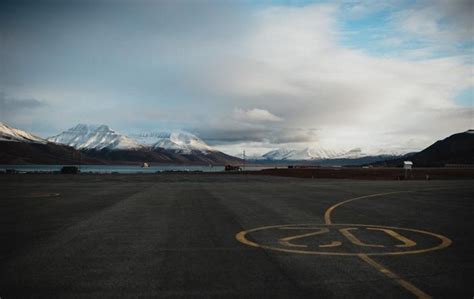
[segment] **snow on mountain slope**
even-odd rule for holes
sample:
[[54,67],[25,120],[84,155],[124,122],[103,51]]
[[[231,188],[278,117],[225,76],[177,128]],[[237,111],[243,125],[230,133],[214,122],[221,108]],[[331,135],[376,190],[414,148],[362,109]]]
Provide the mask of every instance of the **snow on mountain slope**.
[[203,153],[215,152],[216,150],[209,146],[202,140],[189,132],[181,131],[144,133],[135,135],[129,137],[116,132],[105,125],[96,126],[94,125],[78,124],[78,125],[58,135],[48,138],[48,141],[64,144],[80,149],[93,149],[100,150],[105,148],[109,149],[132,150],[143,148],[161,148],[179,153],[188,154],[195,150]]
[[348,151],[322,149],[320,148],[306,148],[302,150],[298,150],[284,148],[271,151],[263,155],[262,154],[262,159],[271,160],[313,160],[336,159],[356,159],[371,156],[397,156],[405,154],[410,151],[394,150],[377,150],[369,153],[364,151],[360,148],[355,148]]
[[420,151],[420,149],[416,148],[386,148],[384,149],[379,149],[375,150],[372,152],[371,153],[372,156],[401,156],[405,155],[409,153],[412,153]]
[[283,160],[287,159],[292,156],[293,152],[295,152],[295,150],[288,149],[282,148],[283,149],[278,149],[270,151],[262,155],[262,158],[272,160]]
[[154,148],[162,148],[173,151],[181,153],[188,154],[194,151],[198,151],[204,153],[215,152],[216,150],[209,146],[201,139],[194,135],[190,133],[185,131],[177,130],[178,131],[164,132],[160,132],[144,133],[136,135],[131,136],[140,144]]
[[24,142],[35,143],[40,143],[44,144],[48,142],[47,141],[39,137],[26,132],[9,126],[1,122],[0,123],[0,141]]
[[363,152],[361,148],[355,148],[348,151],[338,155],[337,158],[344,159],[355,159],[363,157],[368,156],[368,154]]
[[142,147],[134,140],[111,129],[106,125],[98,125],[100,126],[93,125],[79,124],[74,127],[55,136],[48,138],[47,141],[68,145],[78,149],[92,149],[99,150],[107,148],[108,149],[119,149],[123,150],[138,149]]
[[299,150],[283,148],[284,149],[279,149],[271,151],[263,155],[262,158],[270,160],[309,160],[313,159],[315,160],[326,159],[330,159],[339,157],[342,153],[336,151],[330,150],[319,149],[311,148],[306,148],[302,150]]

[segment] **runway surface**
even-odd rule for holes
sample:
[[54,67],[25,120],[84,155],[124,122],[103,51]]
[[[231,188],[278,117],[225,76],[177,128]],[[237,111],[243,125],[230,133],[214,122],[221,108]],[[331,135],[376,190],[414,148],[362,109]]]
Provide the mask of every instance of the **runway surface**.
[[43,175],[0,175],[0,298],[138,297],[269,298],[470,298],[474,295],[474,181],[368,181],[300,179],[276,177],[236,175]]

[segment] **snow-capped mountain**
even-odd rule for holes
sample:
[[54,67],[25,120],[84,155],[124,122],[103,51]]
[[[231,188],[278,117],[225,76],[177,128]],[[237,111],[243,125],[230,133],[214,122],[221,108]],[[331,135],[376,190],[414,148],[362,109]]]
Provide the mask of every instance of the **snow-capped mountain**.
[[273,160],[315,160],[330,159],[337,158],[343,155],[345,153],[332,150],[319,149],[311,148],[307,148],[300,150],[283,148],[281,149],[274,150],[262,155],[262,159]]
[[39,143],[44,144],[48,142],[46,140],[22,130],[17,129],[9,126],[1,122],[0,123],[0,141],[24,142],[33,143]]
[[116,132],[105,125],[94,126],[81,124],[46,140],[0,122],[0,164],[110,164],[135,163],[139,165],[145,161],[149,163],[195,165],[219,165],[234,164],[242,162],[239,158],[233,157],[213,149],[197,137],[189,133],[181,131],[166,133],[143,134],[138,138],[143,145],[136,140]]
[[150,147],[155,149],[162,148],[168,150],[185,154],[188,154],[194,151],[198,151],[202,153],[215,152],[216,150],[206,144],[203,140],[192,134],[186,131],[176,130],[177,131],[165,132],[161,132],[143,133],[135,135],[132,135],[132,138],[142,145]]
[[363,157],[369,156],[370,155],[364,152],[363,152],[361,148],[355,148],[345,152],[344,152],[338,155],[336,158],[343,159],[357,159]]
[[198,151],[202,153],[214,152],[215,150],[198,137],[188,132],[182,131],[162,132],[144,133],[128,136],[119,133],[113,130],[106,125],[95,125],[79,124],[74,127],[55,136],[48,138],[48,141],[68,145],[77,149],[94,150],[100,150],[104,149],[115,150],[159,149],[164,149],[183,154],[189,154],[194,151]]
[[395,155],[395,151],[389,151],[377,150],[376,153],[369,153],[365,152],[360,148],[355,148],[348,151],[336,150],[332,150],[320,148],[307,148],[300,150],[283,148],[281,149],[274,150],[262,155],[261,158],[267,160],[316,160],[339,159],[357,159],[370,156],[398,156],[406,153],[401,153],[401,151],[397,151]]
[[408,148],[396,148],[378,149],[376,150],[371,153],[372,156],[403,156],[407,154],[416,152],[421,151],[417,148],[410,148],[406,147]]
[[51,142],[27,132],[10,126],[0,122],[0,164],[67,164],[100,163],[102,162],[88,157],[79,151],[71,147]]
[[[411,154],[409,158],[417,167],[442,167],[448,164],[469,165],[474,165],[474,130],[467,130],[437,141],[421,151]],[[385,166],[399,166],[403,165],[404,157],[400,158],[394,159],[382,164]]]
[[86,149],[101,150],[106,148],[108,149],[133,150],[141,148],[142,146],[132,139],[113,130],[106,125],[93,125],[79,124],[74,127],[55,136],[46,139],[51,142],[68,145],[78,149]]

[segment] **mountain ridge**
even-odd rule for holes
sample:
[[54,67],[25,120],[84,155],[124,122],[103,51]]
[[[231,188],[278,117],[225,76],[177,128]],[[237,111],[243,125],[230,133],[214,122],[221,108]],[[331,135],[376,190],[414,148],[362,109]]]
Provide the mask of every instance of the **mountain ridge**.
[[105,148],[116,149],[138,149],[142,146],[132,139],[111,129],[108,125],[97,125],[79,124],[57,135],[47,138],[47,141],[71,146],[79,150],[84,149],[90,149],[101,150]]
[[[46,139],[41,138],[24,131],[2,124],[0,128],[0,164],[13,164],[17,163],[42,164],[68,163],[75,164],[134,164],[146,162],[162,164],[217,165],[240,163],[240,159],[215,150],[210,147],[195,135],[183,131],[177,135],[169,134],[162,134],[159,141],[150,146],[140,144],[134,139],[113,130],[106,125],[93,125],[79,124],[59,134]],[[166,148],[160,146],[168,139],[172,144]]]
[[274,161],[276,162],[281,161],[312,161],[333,160],[337,159],[341,160],[348,159],[359,159],[373,157],[380,157],[380,159],[390,157],[403,156],[410,152],[403,152],[392,150],[379,150],[374,153],[366,153],[359,147],[348,150],[348,151],[327,149],[323,148],[308,147],[300,150],[296,149],[283,148],[270,151],[264,154],[260,157],[255,158],[255,160]]
[[190,154],[196,150],[202,153],[217,152],[217,150],[206,144],[202,139],[191,133],[181,130],[148,132],[137,134],[133,134],[129,136],[118,132],[103,124],[99,125],[79,124],[57,135],[47,138],[48,141],[68,145],[80,150],[125,150],[156,149],[161,148],[183,154]]
[[151,132],[136,134],[132,134],[131,137],[139,143],[145,146],[149,146],[153,148],[162,148],[171,150],[187,154],[191,153],[193,151],[199,151],[203,153],[212,152],[218,151],[208,145],[201,139],[192,133],[181,130],[174,130],[172,131],[167,131]]
[[[441,140],[435,142],[423,150],[414,154],[409,157],[409,160],[413,162],[415,167],[440,167],[452,164],[474,164],[474,130],[470,129],[463,132],[453,134]],[[376,165],[393,166],[399,166],[403,165],[403,159],[399,158],[376,163]]]
[[44,144],[48,142],[44,139],[35,135],[29,133],[25,131],[14,128],[2,122],[0,122],[0,141],[26,142],[39,143],[40,143]]
[[[179,130],[168,132],[156,132],[136,134],[131,137],[121,134],[104,125],[91,125],[79,124],[68,130],[47,139],[42,138],[0,122],[0,164],[30,163],[43,164],[67,163],[78,164],[125,164],[147,162],[154,163],[208,165],[238,164],[243,163],[241,159],[223,153],[209,146],[200,138],[188,132]],[[415,166],[444,166],[448,164],[474,164],[474,130],[470,129],[464,132],[454,134],[436,142],[419,152],[406,154],[402,156],[393,156],[389,154],[368,155],[358,148],[347,151],[333,151],[325,149],[307,148],[300,150],[295,150],[287,148],[271,151],[263,155],[264,159],[250,159],[249,162],[266,164],[293,163],[328,165],[361,165],[400,166],[406,158],[413,161]]]

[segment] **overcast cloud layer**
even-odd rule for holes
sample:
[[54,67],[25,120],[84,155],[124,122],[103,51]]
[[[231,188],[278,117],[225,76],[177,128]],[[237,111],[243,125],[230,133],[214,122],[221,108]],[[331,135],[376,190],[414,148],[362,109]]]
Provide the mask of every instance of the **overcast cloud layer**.
[[231,154],[239,153],[245,148],[250,155],[282,147],[300,148],[310,146],[338,149],[362,148],[368,152],[383,148],[417,150],[451,134],[473,128],[473,1],[407,2],[401,1],[347,1],[301,5],[255,4],[231,2],[75,1],[3,3],[0,8],[1,51],[0,96],[1,121],[43,136],[53,135],[78,123],[107,124],[124,133],[180,128],[196,133],[210,144]]

